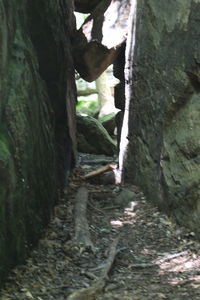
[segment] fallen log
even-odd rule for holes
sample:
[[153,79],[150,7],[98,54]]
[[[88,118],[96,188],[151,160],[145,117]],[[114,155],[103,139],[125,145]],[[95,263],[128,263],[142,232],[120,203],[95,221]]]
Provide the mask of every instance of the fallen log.
[[83,175],[83,179],[87,179],[101,174],[107,172],[108,170],[115,169],[116,167],[116,165],[114,164],[109,164],[96,170],[89,173],[84,176]]
[[118,253],[117,248],[118,243],[120,238],[120,236],[116,237],[111,245],[108,257],[101,274],[99,278],[96,280],[92,286],[88,288],[84,288],[76,291],[70,295],[67,299],[68,300],[95,300],[97,295],[102,292],[105,287],[108,276],[109,273],[111,269],[117,253]]
[[110,247],[110,249],[108,257],[105,265],[102,271],[102,273],[100,277],[102,280],[106,280],[111,269],[115,259],[117,252],[118,254],[117,248],[118,242],[119,244],[120,235],[118,235],[113,241]]
[[83,186],[78,189],[75,199],[75,237],[74,239],[76,243],[86,248],[90,248],[94,253],[95,249],[90,237],[89,227],[87,219],[87,207],[88,195],[88,191],[86,187]]

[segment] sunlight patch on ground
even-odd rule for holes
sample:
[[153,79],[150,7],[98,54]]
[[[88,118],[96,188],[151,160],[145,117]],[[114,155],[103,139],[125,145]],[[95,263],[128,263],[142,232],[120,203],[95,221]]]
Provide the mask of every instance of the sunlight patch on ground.
[[[167,273],[171,273],[184,274],[185,272],[185,277],[181,276],[173,277],[170,278],[166,281],[171,285],[175,286],[179,286],[181,287],[187,284],[189,284],[192,288],[196,288],[195,289],[200,287],[200,257],[195,254],[192,254],[188,251],[183,251],[183,252],[172,254],[167,253],[164,257],[155,260],[154,263],[159,266],[159,270],[160,269],[158,273],[161,275],[166,275]],[[188,274],[192,274],[189,277]]]
[[112,226],[112,227],[116,228],[123,227],[123,222],[119,220],[111,220],[110,223]]
[[200,258],[198,255],[196,258],[194,253],[192,257],[191,258],[191,254],[187,251],[183,251],[185,252],[181,252],[174,255],[177,256],[173,258],[173,254],[171,255],[172,257],[170,258],[170,255],[166,255],[164,258],[155,260],[155,264],[159,265],[160,271],[161,275],[162,274],[166,272],[177,272],[181,273],[193,270],[199,270],[200,273]]
[[200,275],[195,275],[197,276],[191,276],[190,279],[192,281],[190,285],[192,288],[200,288]]
[[135,207],[138,205],[138,201],[132,201],[128,203],[127,207],[125,207],[124,212],[124,217],[120,217],[119,219],[115,220],[111,220],[110,223],[112,227],[117,228],[122,227],[127,224],[132,225],[137,222],[136,221],[135,218],[137,215],[134,211]]
[[196,289],[200,287],[200,275],[195,275],[197,276],[191,276],[187,279],[184,280],[183,278],[179,277],[172,278],[171,280],[168,280],[168,283],[171,285],[175,286],[180,285],[178,286],[183,286],[189,283],[191,287]]
[[135,207],[138,205],[138,201],[131,201],[130,203],[129,201],[128,207],[126,207],[124,211],[126,215],[127,214],[128,216],[129,213],[134,211]]

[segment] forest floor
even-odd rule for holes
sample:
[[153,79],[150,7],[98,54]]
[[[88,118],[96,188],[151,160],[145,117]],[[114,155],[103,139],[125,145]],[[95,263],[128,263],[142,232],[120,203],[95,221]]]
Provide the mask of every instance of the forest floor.
[[[92,286],[105,264],[112,243],[116,236],[120,236],[114,261],[102,292],[93,296],[87,296],[78,299],[94,299],[101,300],[106,299],[135,300],[168,299],[172,300],[193,299],[200,299],[200,243],[196,241],[194,233],[177,225],[173,221],[150,204],[138,187],[129,185],[123,187],[112,184],[102,184],[82,180],[80,176],[101,165],[93,165],[86,155],[82,160],[81,164],[75,171],[70,180],[66,197],[55,208],[52,220],[38,244],[24,264],[15,268],[10,275],[0,297],[1,300],[27,300],[31,299],[40,300],[66,300],[74,291]],[[79,185],[84,185],[89,192],[88,207],[88,220],[92,242],[95,246],[95,251],[82,247],[73,243],[74,233],[74,203]],[[130,202],[120,203],[118,195],[124,190]]]

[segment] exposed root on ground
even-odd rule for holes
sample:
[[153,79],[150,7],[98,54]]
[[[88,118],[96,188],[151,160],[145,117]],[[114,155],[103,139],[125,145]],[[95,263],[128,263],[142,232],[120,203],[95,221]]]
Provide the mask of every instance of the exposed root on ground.
[[88,191],[86,187],[83,186],[78,189],[75,199],[75,206],[74,210],[75,220],[75,243],[79,244],[83,249],[91,248],[92,251],[95,252],[95,248],[91,240],[90,235],[89,227],[87,219],[87,209],[88,195]]
[[141,190],[137,187],[128,185],[124,187],[112,184],[102,185],[100,180],[97,185],[88,180],[82,180],[83,176],[95,168],[94,164],[86,164],[83,159],[82,168],[75,170],[70,182],[66,197],[55,209],[55,214],[44,235],[39,242],[38,246],[34,249],[24,265],[19,266],[12,271],[0,296],[0,300],[81,300],[88,300],[92,299],[101,300],[160,300],[164,299],[177,300],[200,299],[200,244],[195,239],[194,233],[175,224],[172,219],[160,212],[146,200]]
[[95,280],[95,282],[88,288],[84,288],[80,290],[76,291],[71,295],[66,299],[68,300],[89,300],[96,299],[97,296],[102,293],[103,290],[106,284],[107,278],[108,280],[108,275],[111,269],[117,253],[117,245],[119,241],[120,236],[117,236],[112,243],[110,249],[108,258],[103,268],[101,276]]

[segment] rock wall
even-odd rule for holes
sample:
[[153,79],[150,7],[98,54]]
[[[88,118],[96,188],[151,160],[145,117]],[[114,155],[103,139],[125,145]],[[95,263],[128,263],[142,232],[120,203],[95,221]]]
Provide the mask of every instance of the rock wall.
[[58,201],[59,195],[63,188],[67,172],[70,167],[75,146],[74,129],[74,109],[75,103],[74,70],[70,49],[71,45],[70,37],[74,29],[73,10],[72,1],[62,1],[28,0],[14,1],[0,0],[0,127],[0,271],[0,284],[9,270],[16,263],[23,261],[29,249],[37,240],[42,231],[43,227],[49,220],[52,206]]
[[133,37],[130,47],[133,58],[131,65],[132,71],[127,80],[126,88],[130,97],[129,114],[129,146],[125,166],[125,178],[133,183],[141,185],[149,199],[174,216],[178,222],[191,228],[200,238],[200,113],[200,0],[175,0],[171,1],[159,0],[141,0],[137,1],[136,44]]

